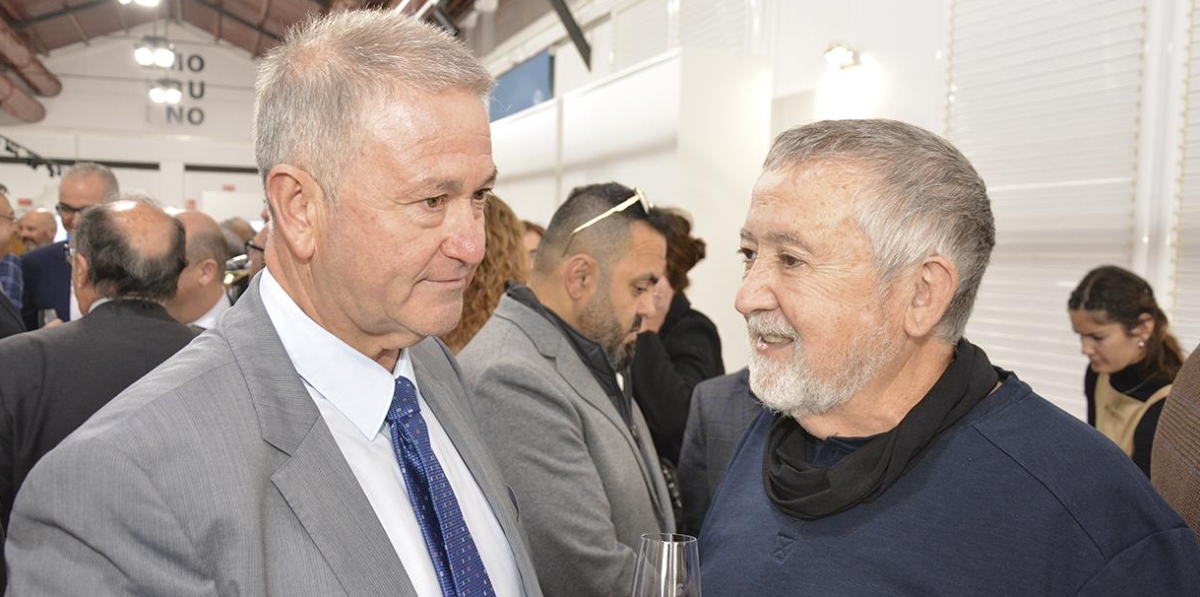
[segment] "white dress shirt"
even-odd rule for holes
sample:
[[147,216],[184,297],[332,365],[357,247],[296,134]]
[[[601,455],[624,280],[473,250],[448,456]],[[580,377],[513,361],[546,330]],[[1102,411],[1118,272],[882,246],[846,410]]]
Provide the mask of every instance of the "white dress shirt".
[[69,321],[74,321],[84,317],[78,302],[73,283],[69,282],[70,295],[69,302]]
[[215,326],[220,316],[223,312],[231,307],[231,302],[226,294],[222,292],[218,301],[211,307],[209,311],[197,319],[188,323],[206,330]]
[[[263,269],[260,291],[267,312],[288,354],[395,549],[419,597],[441,597],[442,592],[405,485],[384,418],[393,398],[395,378],[402,375],[417,384],[408,350],[404,350],[392,373],[329,333],[304,314],[268,271]],[[519,597],[524,595],[517,566],[507,539],[490,506],[456,448],[423,397],[418,384],[417,394],[422,416],[428,428],[432,448],[450,483],[497,597]]]

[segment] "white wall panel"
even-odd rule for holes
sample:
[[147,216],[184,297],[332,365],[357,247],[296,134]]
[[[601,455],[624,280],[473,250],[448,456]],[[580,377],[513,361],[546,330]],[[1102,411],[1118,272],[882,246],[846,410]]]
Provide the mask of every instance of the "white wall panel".
[[493,156],[499,172],[495,192],[514,209],[518,217],[545,225],[561,200],[558,182],[559,100],[555,99],[492,123]]
[[996,220],[997,242],[992,264],[984,278],[967,337],[986,348],[994,363],[1014,371],[1044,396],[1080,418],[1086,413],[1081,379],[1087,362],[1080,354],[1066,314],[1066,301],[1073,288],[1091,268],[1108,263],[1130,268],[1134,263],[1141,102],[1143,98],[1143,47],[1146,37],[1146,6],[1141,0],[1070,0],[1066,2],[954,0],[952,12],[948,122],[950,139],[965,153],[987,183]]

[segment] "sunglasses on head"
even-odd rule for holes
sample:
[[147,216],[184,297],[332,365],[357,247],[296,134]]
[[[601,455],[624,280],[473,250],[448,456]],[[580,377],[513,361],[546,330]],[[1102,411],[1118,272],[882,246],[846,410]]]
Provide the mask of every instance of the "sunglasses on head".
[[567,251],[574,236],[591,226],[615,214],[623,211],[636,204],[640,204],[645,214],[649,215],[654,206],[639,188],[635,188],[632,196],[597,216],[578,226],[572,230],[564,247],[563,256],[565,256]]

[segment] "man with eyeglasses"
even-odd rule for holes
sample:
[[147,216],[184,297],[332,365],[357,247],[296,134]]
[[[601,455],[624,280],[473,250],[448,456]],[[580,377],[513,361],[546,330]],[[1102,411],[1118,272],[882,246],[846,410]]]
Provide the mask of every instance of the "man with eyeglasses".
[[[21,312],[27,329],[37,329],[55,319],[65,321],[81,317],[77,301],[74,297],[70,282],[70,267],[66,258],[66,240],[46,246],[26,254],[21,261],[25,284]],[[119,185],[111,170],[100,164],[89,162],[79,162],[67,169],[59,185],[59,200],[56,209],[61,218],[64,229],[69,236],[73,233],[81,212],[88,208],[111,200],[119,194]],[[50,309],[55,313],[53,318],[49,313]]]
[[265,246],[267,241],[268,229],[265,224],[263,229],[258,232],[252,240],[246,242],[244,246],[244,253],[247,257],[248,261],[248,273],[247,278],[253,278],[253,276],[265,268]]
[[537,253],[528,286],[512,285],[492,316],[458,357],[474,397],[473,409],[507,481],[522,499],[521,509],[541,587],[547,597],[598,597],[628,593],[641,534],[674,531],[675,524],[659,461],[641,411],[631,398],[628,368],[641,322],[654,313],[652,289],[665,270],[666,242],[659,216],[641,192],[612,182],[576,188],[552,218]]

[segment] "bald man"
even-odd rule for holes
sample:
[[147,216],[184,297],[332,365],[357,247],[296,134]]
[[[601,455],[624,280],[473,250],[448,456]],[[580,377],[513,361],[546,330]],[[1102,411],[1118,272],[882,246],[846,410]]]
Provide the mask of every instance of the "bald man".
[[228,257],[228,248],[222,229],[214,219],[200,211],[186,211],[175,214],[175,218],[182,224],[186,232],[187,258],[188,265],[180,275],[176,295],[167,305],[167,309],[177,321],[204,329],[213,327],[221,314],[231,306],[224,285],[225,263]]
[[40,208],[23,214],[17,222],[19,236],[27,253],[52,243],[57,231],[57,224],[53,212],[46,208]]
[[105,204],[81,214],[72,243],[72,283],[84,317],[62,325],[13,336],[0,341],[0,363],[4,363],[4,375],[0,376],[0,519],[5,527],[19,486],[37,461],[121,391],[188,344],[196,333],[171,318],[162,304],[174,294],[178,278],[186,263],[184,232],[178,222],[143,198]]

